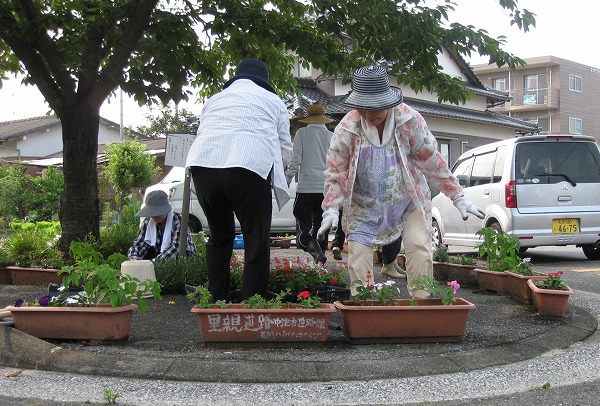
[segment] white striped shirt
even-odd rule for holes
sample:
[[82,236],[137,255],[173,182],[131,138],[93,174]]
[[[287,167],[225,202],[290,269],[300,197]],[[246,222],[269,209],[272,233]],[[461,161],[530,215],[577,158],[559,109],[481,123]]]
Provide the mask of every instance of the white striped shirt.
[[190,149],[187,157],[186,166],[198,166],[212,168],[221,168],[240,167],[253,171],[265,179],[273,167],[272,183],[274,187],[280,208],[289,200],[289,196],[284,171],[292,156],[292,144],[289,130],[290,126],[287,109],[281,99],[276,95],[258,86],[249,79],[238,79],[227,88],[211,97],[205,104],[201,114],[197,136]]

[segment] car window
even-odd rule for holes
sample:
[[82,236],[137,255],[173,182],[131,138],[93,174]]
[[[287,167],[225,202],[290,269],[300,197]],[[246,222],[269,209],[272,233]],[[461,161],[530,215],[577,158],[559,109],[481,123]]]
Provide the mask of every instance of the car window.
[[486,184],[490,184],[494,167],[494,161],[496,153],[494,150],[493,152],[475,156],[473,168],[469,182],[469,186],[476,186]]
[[461,187],[467,187],[468,183],[468,179],[471,169],[473,161],[473,157],[471,157],[464,160],[456,163],[453,169],[453,174],[458,180]]
[[500,146],[497,150],[496,157],[494,162],[492,183],[498,183],[502,180],[502,176],[504,171],[506,148],[505,146]]
[[592,142],[554,142],[548,143],[534,142],[517,144],[516,157],[517,179],[521,178],[525,180],[524,184],[551,183],[558,183],[566,180],[578,183],[600,183],[600,155],[597,145]]

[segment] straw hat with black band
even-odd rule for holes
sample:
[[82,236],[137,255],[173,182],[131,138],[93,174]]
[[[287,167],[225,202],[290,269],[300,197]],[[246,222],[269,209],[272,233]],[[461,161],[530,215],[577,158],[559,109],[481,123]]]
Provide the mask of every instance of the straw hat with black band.
[[326,124],[335,121],[325,115],[325,109],[322,105],[318,104],[313,104],[308,107],[307,112],[307,116],[304,118],[299,120],[300,122],[310,124]]

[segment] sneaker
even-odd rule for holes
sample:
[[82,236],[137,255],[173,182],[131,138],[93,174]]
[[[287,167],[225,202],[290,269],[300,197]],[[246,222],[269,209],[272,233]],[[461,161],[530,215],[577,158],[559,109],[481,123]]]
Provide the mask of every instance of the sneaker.
[[332,250],[333,256],[335,260],[342,260],[341,249],[338,247],[333,247]]

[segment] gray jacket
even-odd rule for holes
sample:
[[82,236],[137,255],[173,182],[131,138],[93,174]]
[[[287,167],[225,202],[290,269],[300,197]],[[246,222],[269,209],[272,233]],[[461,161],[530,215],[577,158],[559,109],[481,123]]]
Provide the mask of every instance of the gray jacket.
[[300,128],[296,133],[293,144],[293,155],[285,173],[288,184],[294,176],[298,175],[298,180],[297,193],[323,193],[324,183],[324,172],[326,168],[326,156],[333,133],[327,129],[324,124],[310,124],[306,127]]

